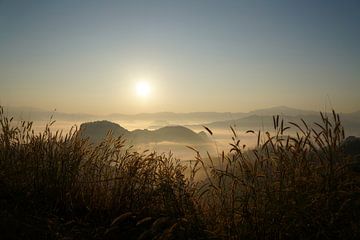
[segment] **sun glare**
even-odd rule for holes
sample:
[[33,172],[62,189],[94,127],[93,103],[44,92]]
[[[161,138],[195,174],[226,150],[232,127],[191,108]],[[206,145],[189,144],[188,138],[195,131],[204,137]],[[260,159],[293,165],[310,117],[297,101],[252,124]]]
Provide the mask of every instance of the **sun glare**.
[[137,96],[145,98],[143,97],[145,97],[149,96],[151,89],[149,83],[145,81],[141,81],[143,82],[138,82],[136,85],[136,92]]

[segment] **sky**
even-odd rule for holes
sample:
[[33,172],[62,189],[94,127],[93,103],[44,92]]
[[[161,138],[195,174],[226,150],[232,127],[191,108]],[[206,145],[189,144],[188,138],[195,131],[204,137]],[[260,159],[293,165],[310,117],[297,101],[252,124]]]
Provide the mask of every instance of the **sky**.
[[[360,2],[341,0],[264,1],[248,0],[192,0],[174,1],[170,0],[118,1],[67,0],[61,1],[0,0],[0,105],[11,106],[27,106],[72,113],[86,113],[99,114],[116,113],[221,111],[242,112],[281,105],[317,111],[330,106],[341,112],[360,111]],[[138,84],[147,86],[142,91]]]

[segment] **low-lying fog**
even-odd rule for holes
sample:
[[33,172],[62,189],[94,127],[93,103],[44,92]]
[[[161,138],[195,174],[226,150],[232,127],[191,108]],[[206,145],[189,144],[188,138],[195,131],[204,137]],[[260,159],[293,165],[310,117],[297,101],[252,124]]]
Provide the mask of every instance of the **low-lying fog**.
[[[70,114],[58,112],[55,113],[46,111],[20,108],[7,108],[5,112],[10,116],[15,116],[14,123],[24,119],[25,116],[33,121],[33,128],[35,132],[42,132],[45,128],[46,124],[50,122],[50,116],[53,115],[56,122],[50,127],[54,131],[59,130],[66,134],[73,127],[80,128],[81,123],[103,120],[105,119],[117,124],[129,132],[139,129],[143,130],[147,129],[146,133],[152,132],[167,126],[183,126],[193,131],[197,134],[201,132],[205,132],[209,141],[195,143],[185,142],[168,141],[168,140],[138,144],[133,148],[140,151],[147,150],[167,153],[172,152],[174,156],[184,161],[193,159],[196,153],[186,146],[192,146],[199,151],[201,155],[205,157],[207,151],[212,156],[216,156],[224,150],[226,153],[230,148],[229,143],[232,143],[233,134],[229,126],[233,126],[240,141],[241,146],[246,145],[247,150],[253,148],[257,143],[257,134],[246,133],[247,130],[262,131],[273,131],[273,121],[272,116],[279,114],[285,119],[285,122],[296,122],[302,125],[300,119],[304,119],[307,123],[320,122],[321,118],[319,112],[295,109],[282,106],[272,108],[256,110],[246,113],[221,113],[211,112],[177,113],[166,112],[160,113],[147,113],[134,115],[112,114],[104,116],[100,116],[83,114]],[[352,135],[356,136],[360,136],[360,111],[357,112],[340,114],[342,122],[345,128],[345,134],[348,136]],[[203,126],[208,127],[213,133],[211,136]],[[142,139],[144,135],[138,135],[138,139]],[[328,113],[329,118],[332,119],[332,113]]]
[[[206,152],[209,152],[211,156],[216,156],[224,150],[225,152],[230,149],[230,144],[232,141],[233,134],[229,125],[228,129],[220,128],[211,128],[213,135],[211,135],[201,126],[195,126],[199,123],[195,123],[185,126],[196,133],[203,131],[206,132],[209,139],[209,143],[200,143],[196,144],[190,143],[182,143],[163,141],[165,142],[157,142],[142,144],[132,147],[136,150],[142,151],[146,150],[155,151],[161,153],[167,153],[171,152],[176,158],[180,158],[182,160],[193,160],[196,153],[186,146],[193,147],[199,151],[201,155],[206,156]],[[236,133],[241,142],[241,146],[246,144],[246,148],[253,148],[257,143],[257,134],[247,133],[245,132],[250,129],[244,129],[235,128]],[[131,131],[138,129],[143,129],[156,130],[156,128],[149,128],[152,122],[146,121],[124,121],[120,122],[112,121]],[[56,121],[51,127],[51,131],[62,131],[64,135],[69,132],[71,128],[75,127],[79,129],[80,125],[84,122],[76,121],[78,122],[62,121]],[[38,121],[33,123],[33,128],[35,132],[40,132],[44,130],[48,121]]]

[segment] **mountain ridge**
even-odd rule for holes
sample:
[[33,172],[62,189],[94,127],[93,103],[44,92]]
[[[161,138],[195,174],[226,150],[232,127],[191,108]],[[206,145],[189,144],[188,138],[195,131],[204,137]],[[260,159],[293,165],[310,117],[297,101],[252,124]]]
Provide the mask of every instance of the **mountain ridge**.
[[[84,113],[73,113],[59,112],[55,110],[51,111],[38,108],[26,107],[18,107],[8,106],[3,108],[5,113],[13,114],[15,118],[24,118],[25,115],[33,119],[28,120],[48,120],[50,116],[54,116],[54,119],[67,120],[83,120],[92,121],[105,119],[112,120],[118,119],[131,120],[137,119],[138,120],[161,120],[184,119],[204,120],[208,119],[208,121],[215,121],[235,119],[252,115],[266,115],[270,116],[275,115],[289,115],[293,116],[318,114],[320,112],[318,111],[300,109],[284,106],[276,106],[267,108],[257,109],[246,112],[218,112],[214,111],[194,112],[169,112],[169,111],[150,113],[143,113],[131,114],[115,113],[100,115]],[[360,110],[342,114],[356,116],[360,115]]]
[[82,123],[79,130],[81,137],[85,138],[89,138],[90,141],[95,143],[100,141],[104,139],[109,132],[115,137],[123,136],[129,143],[137,144],[141,144],[155,142],[166,142],[189,143],[204,143],[209,140],[203,136],[207,136],[203,131],[196,133],[190,129],[183,126],[168,126],[160,128],[155,130],[141,129],[137,129],[130,131],[120,126],[119,124],[111,122],[107,120],[101,120],[103,121],[98,121]]

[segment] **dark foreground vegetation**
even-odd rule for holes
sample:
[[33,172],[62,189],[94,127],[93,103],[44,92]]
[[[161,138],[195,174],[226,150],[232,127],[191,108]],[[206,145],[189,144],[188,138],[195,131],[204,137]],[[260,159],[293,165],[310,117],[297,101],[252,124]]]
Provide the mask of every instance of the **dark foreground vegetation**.
[[[40,135],[33,132],[31,122],[22,122],[17,126],[0,110],[0,239],[7,239],[360,239],[360,168],[356,157],[346,155],[343,149],[344,132],[338,115],[319,117],[320,124],[307,125],[304,121],[300,126],[294,123],[283,123],[278,117],[274,117],[275,134],[247,132],[259,135],[258,148],[247,151],[235,133],[228,153],[221,152],[217,157],[206,156],[206,160],[194,149],[195,156],[190,175],[180,161],[169,155],[147,152],[139,153],[124,147],[124,139],[114,139],[109,135],[107,139],[95,146],[80,138],[77,130],[65,134],[50,131],[50,123]],[[298,135],[287,136],[288,126],[297,129]],[[206,176],[202,181],[194,180],[199,170]]]

